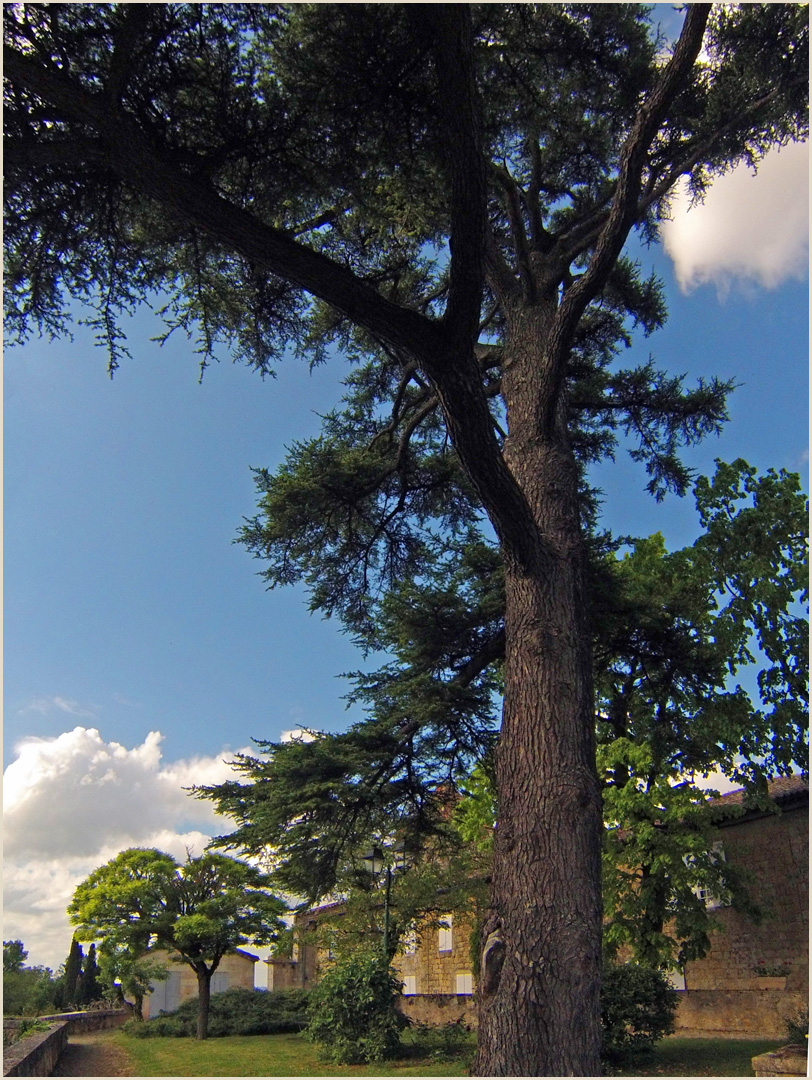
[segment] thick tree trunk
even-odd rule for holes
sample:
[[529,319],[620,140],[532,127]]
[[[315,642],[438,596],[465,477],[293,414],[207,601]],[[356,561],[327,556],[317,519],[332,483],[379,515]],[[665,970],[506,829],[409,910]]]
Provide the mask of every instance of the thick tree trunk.
[[196,1040],[203,1040],[207,1039],[210,998],[210,989],[212,972],[207,969],[205,963],[196,969],[198,985],[198,1011],[196,1035]]
[[599,1001],[601,942],[600,858],[601,814],[595,759],[591,651],[585,619],[576,466],[567,442],[561,406],[553,408],[557,418],[546,427],[540,420],[548,405],[543,351],[546,316],[540,306],[523,313],[512,328],[511,350],[503,386],[510,424],[505,456],[530,505],[537,524],[537,552],[533,565],[506,558],[506,693],[497,764],[498,810],[491,905],[483,930],[479,1007],[479,1048],[472,1073],[485,1076],[533,1076],[600,1075]]

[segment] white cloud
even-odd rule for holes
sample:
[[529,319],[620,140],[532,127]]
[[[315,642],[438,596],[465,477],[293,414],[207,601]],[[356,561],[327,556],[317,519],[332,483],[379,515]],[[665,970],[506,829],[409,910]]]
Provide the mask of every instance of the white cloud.
[[299,728],[287,730],[282,731],[280,740],[282,743],[291,742],[310,742],[315,740],[316,736],[310,729]]
[[4,772],[4,938],[22,938],[29,952],[29,963],[57,967],[67,956],[71,933],[65,910],[75,888],[90,872],[129,846],[156,847],[182,860],[187,849],[200,856],[213,835],[230,831],[230,821],[217,817],[211,803],[194,799],[182,789],[193,784],[209,784],[236,778],[223,756],[198,756],[163,764],[160,744],[163,736],[151,731],[140,745],[130,748],[104,740],[96,728],[77,727],[54,738],[24,738],[15,748],[17,756]]
[[662,231],[665,248],[672,259],[681,289],[686,293],[703,284],[714,283],[720,296],[726,295],[733,286],[748,288],[757,285],[771,289],[790,279],[803,279],[808,268],[809,196],[809,150],[805,144],[792,144],[767,154],[755,175],[743,165],[715,181],[702,204],[691,207],[684,185],[679,191],[672,206],[672,220],[664,223]]
[[46,716],[55,709],[76,717],[92,718],[96,715],[95,711],[82,706],[78,702],[60,697],[55,696],[48,698],[39,698],[32,701],[19,711],[21,715],[28,712],[36,712]]

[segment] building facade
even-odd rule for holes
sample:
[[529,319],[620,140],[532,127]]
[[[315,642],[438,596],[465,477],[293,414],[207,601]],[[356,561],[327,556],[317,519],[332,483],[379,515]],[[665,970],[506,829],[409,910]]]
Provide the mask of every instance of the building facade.
[[[776,810],[740,812],[744,793],[732,792],[717,800],[718,820],[714,845],[720,857],[751,872],[750,892],[765,915],[760,925],[731,908],[719,908],[713,913],[721,928],[711,934],[711,949],[704,959],[689,962],[673,981],[680,991],[676,1026],[679,1034],[782,1038],[786,1019],[808,1002],[809,910],[808,881],[809,845],[808,784],[799,776],[772,781],[768,789]],[[405,939],[393,965],[403,981],[402,1010],[412,1018],[435,1024],[460,1019],[472,1024],[476,1021],[473,997],[476,987],[471,958],[471,923],[448,914],[437,927],[435,919],[415,928]],[[268,989],[315,986],[330,955],[311,944],[299,944],[290,960],[269,960]],[[335,903],[313,908],[296,919],[301,941],[323,921],[341,917],[342,904]],[[763,973],[785,969],[786,975],[768,976]]]
[[717,908],[713,913],[721,928],[711,934],[711,948],[704,958],[686,963],[677,1022],[682,1033],[782,1037],[786,1018],[808,1003],[809,985],[809,823],[808,784],[799,776],[775,779],[768,787],[777,812],[751,810],[741,815],[726,815],[726,811],[742,805],[742,792],[731,792],[716,802],[720,815],[715,837],[720,857],[750,872],[750,894],[765,915],[760,925],[731,908]]
[[[145,1020],[163,1013],[173,1013],[184,1002],[198,996],[197,976],[189,965],[176,959],[170,959],[168,953],[161,951],[151,955],[167,967],[167,979],[154,983],[151,992],[145,997],[143,1011]],[[241,949],[237,949],[223,957],[211,979],[211,994],[235,988],[254,989],[254,966],[260,957]]]

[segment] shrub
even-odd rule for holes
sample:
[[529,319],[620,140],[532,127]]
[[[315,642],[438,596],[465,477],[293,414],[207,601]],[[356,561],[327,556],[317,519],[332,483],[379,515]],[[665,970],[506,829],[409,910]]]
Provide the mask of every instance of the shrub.
[[[307,1000],[309,992],[305,990],[267,991],[236,988],[212,995],[210,1002],[208,1037],[275,1034],[303,1031],[307,1024]],[[160,1015],[144,1022],[130,1020],[123,1026],[126,1033],[142,1038],[157,1036],[182,1037],[195,1037],[197,1028],[198,1001],[196,997],[185,1002],[173,1013]]]
[[471,1047],[472,1037],[462,1017],[455,1021],[450,1021],[442,1025],[433,1026],[417,1021],[410,1021],[408,1040],[412,1047],[414,1056],[420,1058],[432,1058],[439,1061],[453,1060],[464,1055]]
[[326,972],[319,984],[311,993],[308,1009],[310,1020],[307,1031],[310,1040],[320,1045],[322,1055],[326,1060],[339,1064],[360,1064],[380,1061],[398,1054],[400,1030],[409,1022],[396,1009],[401,984],[389,967],[388,959],[379,952],[355,956],[338,962]]
[[635,964],[605,965],[601,992],[602,1058],[611,1065],[621,1065],[641,1051],[651,1049],[655,1042],[674,1030],[674,1017],[677,1006],[677,995],[661,971]]
[[809,1019],[809,1011],[808,1007],[803,1007],[798,1009],[794,1015],[786,1019],[785,1024],[789,1041],[793,1044],[800,1044],[804,1045],[808,1042]]

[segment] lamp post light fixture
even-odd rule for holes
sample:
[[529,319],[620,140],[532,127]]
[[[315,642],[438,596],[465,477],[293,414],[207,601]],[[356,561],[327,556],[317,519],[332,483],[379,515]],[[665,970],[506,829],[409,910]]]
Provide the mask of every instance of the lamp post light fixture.
[[[385,868],[384,924],[383,946],[384,954],[389,959],[390,915],[390,900],[392,877],[392,865],[385,864],[384,855],[380,847],[373,846],[362,855],[362,860],[367,871],[376,879]],[[393,848],[395,863],[400,869],[405,869],[404,846],[402,841]]]

